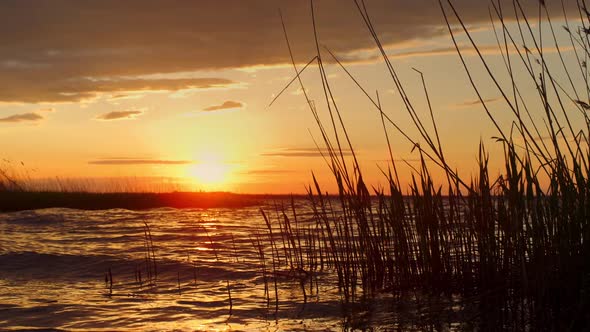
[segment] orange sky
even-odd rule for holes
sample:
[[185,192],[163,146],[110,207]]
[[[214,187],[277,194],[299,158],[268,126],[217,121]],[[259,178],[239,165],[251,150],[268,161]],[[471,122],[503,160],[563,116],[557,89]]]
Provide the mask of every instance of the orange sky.
[[[29,179],[57,177],[88,184],[113,183],[119,178],[130,187],[144,181],[158,191],[162,182],[196,190],[219,190],[249,193],[303,193],[314,172],[326,190],[334,190],[334,182],[314,142],[322,139],[299,85],[293,83],[270,108],[269,104],[294,76],[278,13],[281,8],[299,69],[315,55],[309,1],[249,1],[227,0],[205,1],[64,1],[40,2],[13,0],[0,3],[0,158],[6,159],[0,166]],[[477,148],[481,139],[494,157],[502,150],[492,137],[498,136],[479,103],[453,46],[436,1],[365,1],[381,39],[420,115],[427,119],[428,109],[420,77],[412,68],[424,72],[441,137],[450,164],[468,176],[476,164]],[[318,0],[315,4],[320,42],[340,57],[350,71],[373,96],[378,90],[385,112],[413,137],[418,137],[395,86],[355,6],[354,1]],[[385,184],[379,168],[388,168],[388,153],[378,111],[323,49],[327,75],[368,181],[373,185]],[[486,1],[460,0],[454,1],[492,67],[507,84],[504,64],[494,36]],[[459,32],[457,37],[490,108],[501,124],[510,127],[511,120],[505,103],[468,46],[466,35]],[[301,77],[324,122],[329,120],[318,70],[314,63]],[[395,158],[415,165],[419,157],[405,139],[389,126]],[[566,83],[551,34],[544,30],[547,61],[557,67],[557,80]],[[562,50],[566,65],[576,64],[575,55],[561,27],[556,38],[565,45]],[[523,77],[523,98],[536,94],[533,85],[527,85],[524,68],[516,68],[517,77]],[[560,6],[552,10],[555,27],[564,24]],[[409,179],[411,167],[401,166],[402,183]],[[492,170],[500,172],[501,158],[492,158]],[[573,81],[583,80],[580,74]]]

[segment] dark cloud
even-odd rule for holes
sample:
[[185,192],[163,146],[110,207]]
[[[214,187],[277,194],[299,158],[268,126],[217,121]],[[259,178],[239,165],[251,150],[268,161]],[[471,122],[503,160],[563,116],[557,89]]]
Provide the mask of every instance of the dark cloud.
[[225,101],[223,104],[210,106],[202,110],[205,111],[213,111],[229,109],[241,108],[244,106],[243,103],[234,101]]
[[[282,9],[297,61],[306,62],[314,55],[314,46],[309,1],[277,0],[169,0],[112,0],[90,1],[68,0],[39,1],[27,0],[3,0],[0,4],[0,101],[33,103],[40,102],[70,102],[93,98],[104,92],[121,93],[138,90],[173,90],[228,85],[231,81],[207,78],[191,80],[136,80],[138,76],[289,63],[289,57],[282,33],[281,24],[277,9]],[[378,33],[385,45],[393,45],[416,39],[424,39],[447,34],[437,1],[433,0],[366,0],[367,5]],[[339,55],[374,48],[373,43],[352,0],[315,0],[320,41]],[[482,23],[489,25],[488,1],[456,0],[455,4],[466,23],[476,27]],[[525,6],[536,8],[538,1],[525,1]],[[561,10],[556,7],[553,12],[560,15]],[[509,8],[511,0],[504,3]]]
[[[104,93],[114,93],[118,95],[136,91],[176,91],[186,89],[202,89],[220,87],[227,87],[236,83],[230,80],[217,78],[173,79],[139,79],[117,78],[99,79],[64,77],[59,73],[53,73],[49,81],[40,80],[31,73],[22,73],[10,81],[11,77],[0,77],[0,101],[9,102],[35,103],[42,102],[77,102],[95,98]],[[46,74],[39,74],[41,78]]]
[[114,102],[112,101],[117,101],[125,99],[138,99],[144,97],[144,94],[140,93],[122,93],[120,94],[115,94],[111,96],[110,95],[109,101]]
[[121,158],[112,158],[108,159],[100,159],[89,161],[88,164],[97,165],[182,165],[193,164],[193,161],[177,160],[169,160],[147,159]]
[[36,113],[23,113],[25,114],[20,114],[8,116],[9,117],[0,118],[0,123],[10,123],[29,122],[36,122],[40,121],[44,119],[44,117]]
[[[323,155],[327,157],[329,156],[328,150],[323,148],[319,150],[316,148],[287,148],[281,149],[276,151],[263,153],[262,152],[261,156],[272,157],[320,157]],[[350,150],[345,149],[341,152],[344,156],[348,156],[352,155]]]
[[97,119],[102,120],[109,121],[113,120],[130,119],[136,118],[139,115],[143,114],[143,111],[133,110],[129,110],[131,111],[115,111],[103,114],[98,116]]
[[[455,47],[443,47],[441,48],[435,48],[431,49],[410,51],[395,53],[391,54],[392,57],[402,58],[411,57],[441,56],[442,55],[454,55],[458,53]],[[492,45],[483,45],[478,47],[481,54],[500,54],[500,52],[496,46]],[[473,55],[477,54],[475,50],[469,45],[461,45],[460,50],[462,54]]]
[[[464,108],[474,106],[481,105],[481,101],[479,99],[476,99],[472,100],[468,100],[458,104],[454,105],[455,108]],[[487,104],[494,103],[502,100],[504,98],[500,97],[497,97],[493,98],[483,99],[483,102]]]
[[[398,163],[399,162],[406,162],[410,163],[421,162],[422,160],[418,158],[394,158],[394,162]],[[391,163],[391,159],[384,159],[380,160],[375,160],[375,162],[382,163]],[[428,159],[425,159],[426,162],[432,162]]]

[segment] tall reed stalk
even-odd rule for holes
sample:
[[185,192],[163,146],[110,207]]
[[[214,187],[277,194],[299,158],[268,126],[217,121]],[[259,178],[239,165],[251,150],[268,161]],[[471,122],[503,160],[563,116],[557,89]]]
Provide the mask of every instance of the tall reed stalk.
[[[373,98],[330,49],[321,49],[313,2],[311,7],[316,53],[312,61],[316,63],[330,122],[321,122],[317,105],[310,99],[292,54],[286,26],[282,25],[297,81],[320,131],[328,164],[338,188],[337,196],[326,196],[315,177],[307,192],[314,212],[311,223],[291,223],[284,207],[274,223],[264,214],[271,239],[281,237],[281,241],[273,242],[273,274],[281,262],[288,269],[313,273],[325,268],[335,271],[342,300],[348,304],[384,293],[406,294],[418,291],[423,293],[455,295],[478,302],[482,313],[479,318],[481,329],[577,330],[590,328],[590,224],[590,140],[590,120],[587,114],[590,108],[587,60],[590,56],[590,14],[584,0],[575,3],[578,20],[572,21],[566,3],[560,2],[568,38],[566,47],[557,39],[552,16],[544,1],[538,1],[535,17],[526,11],[520,0],[505,2],[493,0],[489,4],[498,48],[505,67],[496,69],[486,59],[452,0],[439,0],[440,9],[462,65],[485,113],[498,132],[496,140],[503,150],[504,168],[502,176],[492,177],[489,171],[490,156],[480,143],[477,173],[469,178],[460,175],[445,156],[424,75],[419,70],[428,107],[428,118],[422,118],[402,79],[380,40],[364,0],[352,0],[378,51],[418,135],[413,137],[384,112],[378,95]],[[381,119],[390,155],[390,168],[384,172],[388,188],[370,190],[366,183],[325,68],[325,56],[340,67],[366,96]],[[512,126],[503,128],[482,96],[482,84],[466,59],[465,50],[456,39],[463,34],[512,118]],[[389,132],[391,128],[413,145],[421,163],[414,169],[407,190],[401,186]],[[558,63],[548,63],[542,32],[551,32]],[[434,183],[430,167],[434,164],[445,172],[445,186]],[[562,53],[567,46],[578,61],[566,62]],[[537,92],[530,98],[524,92],[526,84],[532,84]],[[345,157],[345,150],[352,150],[352,158]],[[529,76],[516,77],[521,69]]]

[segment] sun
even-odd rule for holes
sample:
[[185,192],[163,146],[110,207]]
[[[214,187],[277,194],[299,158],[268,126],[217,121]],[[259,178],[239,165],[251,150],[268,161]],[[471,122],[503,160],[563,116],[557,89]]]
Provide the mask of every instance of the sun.
[[188,168],[188,175],[193,181],[198,188],[205,190],[225,190],[229,181],[231,170],[230,165],[229,165],[218,158],[211,156],[202,157],[202,158],[193,165]]
[[203,162],[192,166],[190,171],[192,176],[201,183],[206,184],[219,184],[223,182],[226,178],[226,166],[222,164],[216,163],[207,162]]

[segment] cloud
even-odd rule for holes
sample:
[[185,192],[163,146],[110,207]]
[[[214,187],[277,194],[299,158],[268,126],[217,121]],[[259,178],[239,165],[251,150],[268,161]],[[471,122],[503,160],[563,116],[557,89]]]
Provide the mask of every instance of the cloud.
[[110,95],[110,97],[106,100],[114,105],[118,105],[120,101],[126,100],[139,99],[145,97],[145,94],[140,92],[125,92],[121,93],[117,93]]
[[215,111],[219,110],[232,109],[241,108],[245,105],[241,102],[231,101],[225,101],[223,104],[219,105],[212,105],[202,110],[205,111]]
[[[51,85],[46,81],[40,80],[29,73],[21,73],[11,78],[0,78],[0,101],[7,102],[32,103],[51,102],[51,103],[78,102],[95,99],[106,93],[121,95],[145,91],[177,91],[189,89],[203,89],[225,87],[229,87],[237,83],[228,79],[216,78],[172,79],[135,79],[116,77],[117,78],[96,79],[73,77],[64,77],[59,73],[46,73],[52,76],[49,81]],[[45,74],[39,73],[41,78]]]
[[[479,99],[476,99],[472,100],[467,100],[461,103],[453,105],[454,108],[465,108],[473,106],[481,105],[481,101]],[[504,98],[500,97],[494,97],[496,98],[492,98],[484,99],[483,101],[484,103],[489,104],[497,102],[502,100]]]
[[142,114],[143,114],[143,111],[135,110],[131,110],[127,111],[114,111],[100,115],[95,119],[109,121],[116,120],[129,119],[133,119]]
[[294,170],[274,169],[256,169],[252,170],[249,170],[242,173],[242,174],[249,175],[269,176],[273,175],[277,175],[293,173],[295,172]]
[[[421,162],[422,160],[418,158],[394,158],[394,162],[407,162],[412,163],[417,162]],[[391,159],[383,159],[379,160],[374,160],[374,162],[383,163],[391,163]],[[423,159],[427,162],[429,162],[432,160],[428,159]]]
[[[443,56],[456,56],[457,52],[456,48],[451,46],[415,49],[412,46],[407,48],[395,46],[386,48],[386,53],[390,59],[398,59],[422,57]],[[366,50],[356,51],[337,55],[339,61],[353,63],[372,63],[381,61],[382,56],[378,49],[370,49]],[[497,45],[489,44],[479,44],[478,49],[481,55],[499,55],[507,53],[505,49],[500,49]],[[459,49],[463,56],[477,56],[478,54],[471,44],[460,44]],[[509,45],[508,52],[515,55],[519,53],[523,54],[527,51],[521,46],[517,44],[518,50],[513,45]],[[543,47],[543,54],[557,53],[559,48],[553,47]],[[559,51],[563,53],[575,50],[570,46],[561,46]],[[534,59],[539,58],[538,53],[535,51],[530,53]]]
[[[197,78],[192,81],[172,80],[138,80],[149,75],[288,64],[289,56],[283,35],[277,8],[281,8],[297,62],[306,62],[316,53],[308,1],[276,0],[177,0],[174,5],[158,0],[112,0],[90,1],[68,0],[39,1],[27,0],[5,0],[0,3],[0,71],[0,102],[38,103],[43,102],[75,102],[93,99],[105,92],[114,93],[154,90],[170,91],[215,86],[227,86],[231,82],[218,78]],[[430,0],[401,1],[373,0],[367,2],[368,10],[384,46],[397,45],[414,40],[428,40],[448,33],[439,8]],[[321,41],[337,54],[342,54],[375,48],[353,1],[324,0],[315,2],[319,36]],[[488,8],[479,1],[467,0],[454,0],[455,4],[465,23],[476,28],[481,25],[489,26]],[[536,1],[523,2],[525,10],[533,13],[537,5]],[[561,15],[558,2],[547,2],[548,6],[558,6],[549,12]],[[509,20],[512,11],[506,11]]]
[[44,119],[44,117],[36,113],[23,113],[25,114],[20,114],[8,116],[9,117],[0,118],[0,123],[10,123],[31,122],[38,122]]
[[88,164],[95,165],[182,165],[193,164],[193,161],[179,160],[171,160],[149,159],[145,159],[123,158],[106,158],[104,159],[100,159],[89,161]]
[[[457,55],[457,51],[455,47],[444,47],[440,48],[434,48],[430,49],[401,52],[390,54],[391,57],[403,58],[408,57],[425,57],[430,56],[453,55]],[[483,55],[499,55],[506,52],[505,49],[501,49],[496,45],[478,45],[479,52]],[[478,55],[477,51],[470,45],[460,45],[459,48],[462,55],[471,55],[473,56]],[[511,54],[517,54],[519,53],[524,54],[527,50],[517,44],[518,50],[514,48],[514,45],[509,45],[508,52]],[[543,47],[543,54],[553,53],[557,53],[558,49],[555,47]],[[559,49],[560,52],[566,52],[573,51],[572,46],[566,46]],[[537,55],[536,50],[533,55],[533,57]]]
[[[327,149],[323,148],[319,150],[316,148],[285,148],[276,151],[263,153],[262,152],[261,156],[270,157],[321,157],[323,153],[323,155],[327,157],[330,155]],[[352,155],[351,151],[344,148],[342,152],[344,156],[350,156]]]

